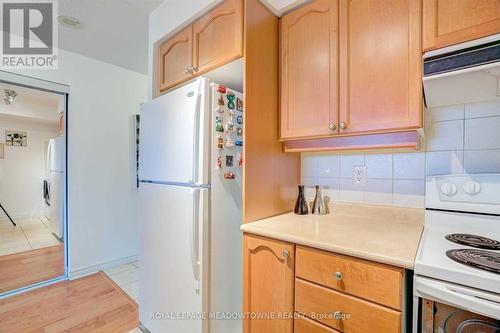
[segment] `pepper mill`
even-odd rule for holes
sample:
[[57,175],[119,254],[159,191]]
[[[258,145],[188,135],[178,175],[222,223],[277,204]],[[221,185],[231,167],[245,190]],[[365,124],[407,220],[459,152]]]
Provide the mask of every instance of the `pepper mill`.
[[294,212],[298,215],[306,215],[309,213],[308,210],[308,206],[305,198],[304,189],[304,185],[299,185],[298,188],[299,188],[299,192],[295,206]]
[[320,186],[316,185],[315,187],[316,191],[316,193],[312,208],[312,214],[319,215],[323,215],[327,214],[327,212],[324,204]]

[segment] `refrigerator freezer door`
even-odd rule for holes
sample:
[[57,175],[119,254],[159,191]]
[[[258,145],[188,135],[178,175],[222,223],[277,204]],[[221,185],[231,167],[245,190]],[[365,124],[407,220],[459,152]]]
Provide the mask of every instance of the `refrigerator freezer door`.
[[209,184],[209,179],[207,166],[209,162],[208,146],[210,141],[210,136],[208,123],[210,115],[210,99],[208,78],[199,78],[194,82],[186,85],[142,105],[141,109],[140,150],[140,179],[144,181],[187,184]]
[[63,172],[64,168],[64,160],[63,156],[64,150],[64,137],[60,136],[55,138],[50,139],[47,152],[47,172]]
[[200,333],[207,332],[207,321],[201,320],[201,316],[208,311],[208,247],[209,189],[142,183],[140,187],[141,222],[140,253],[139,286],[140,300],[140,323],[152,333],[179,332],[187,332]]

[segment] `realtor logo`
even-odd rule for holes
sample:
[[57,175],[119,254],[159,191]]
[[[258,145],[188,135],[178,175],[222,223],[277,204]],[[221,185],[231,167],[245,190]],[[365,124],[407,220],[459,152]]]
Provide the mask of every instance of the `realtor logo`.
[[56,20],[57,12],[57,2],[54,0],[0,0],[1,14],[2,23],[1,58],[0,68],[5,69],[57,69],[57,24]]

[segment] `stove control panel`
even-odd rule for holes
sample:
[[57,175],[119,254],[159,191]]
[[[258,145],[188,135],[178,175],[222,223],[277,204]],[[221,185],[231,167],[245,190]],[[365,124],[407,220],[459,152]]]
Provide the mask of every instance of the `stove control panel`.
[[426,208],[463,211],[493,214],[500,214],[500,174],[459,174],[457,175],[446,175],[429,177],[426,182]]

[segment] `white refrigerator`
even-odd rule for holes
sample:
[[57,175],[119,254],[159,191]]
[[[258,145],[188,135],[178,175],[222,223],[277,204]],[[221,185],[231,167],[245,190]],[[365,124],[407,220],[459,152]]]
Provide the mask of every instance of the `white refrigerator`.
[[243,100],[240,93],[212,83],[206,78],[199,79],[142,105],[141,110],[140,147],[140,201],[139,310],[141,328],[152,333],[234,333],[241,332],[241,320],[233,318],[231,314],[239,314],[242,307],[242,291],[241,234],[239,229],[242,219],[242,188]]
[[48,226],[52,233],[61,240],[63,239],[64,230],[64,149],[64,136],[49,139],[47,154],[47,176],[49,200],[47,201],[48,207]]

